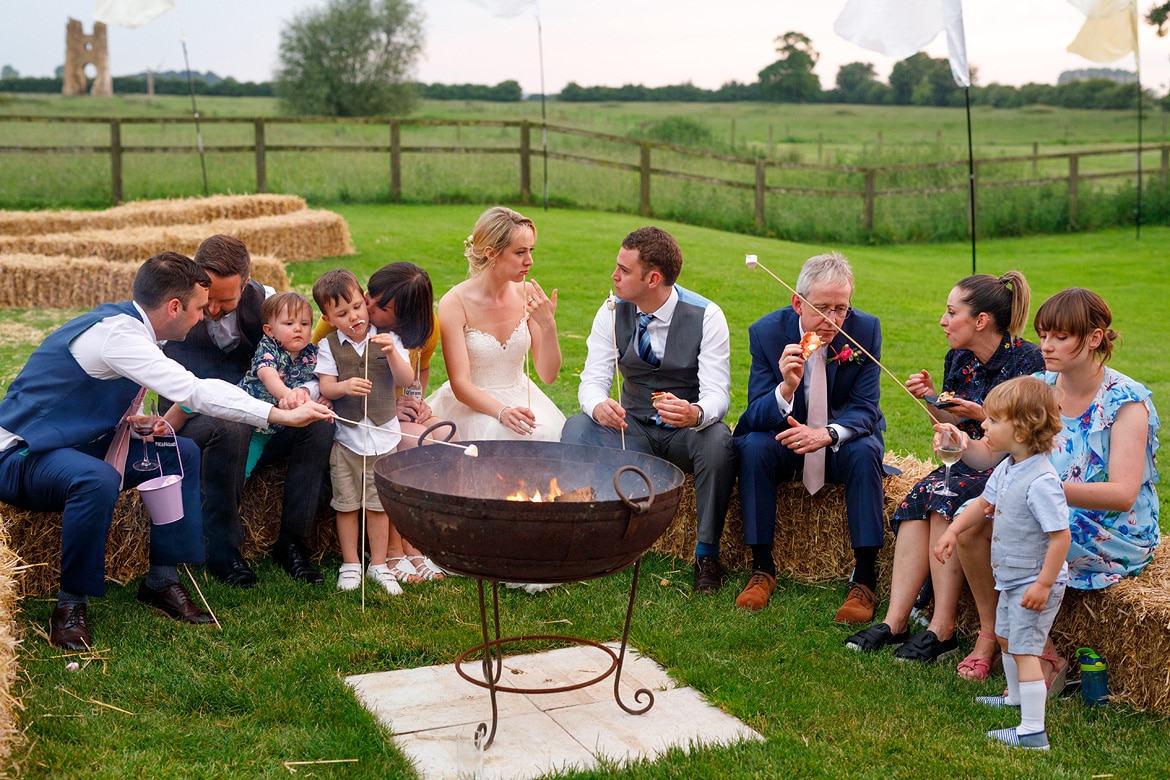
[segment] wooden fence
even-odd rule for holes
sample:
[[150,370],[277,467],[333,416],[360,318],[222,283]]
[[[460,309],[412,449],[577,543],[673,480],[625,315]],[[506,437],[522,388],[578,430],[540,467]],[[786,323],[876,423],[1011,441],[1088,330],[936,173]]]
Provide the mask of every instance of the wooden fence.
[[[541,127],[529,121],[338,118],[249,118],[215,117],[199,119],[202,124],[252,124],[253,141],[245,145],[205,145],[202,150],[205,154],[250,153],[255,157],[255,190],[262,193],[268,190],[267,162],[269,155],[285,152],[376,153],[389,155],[389,190],[392,201],[402,199],[402,162],[405,155],[516,155],[520,200],[532,202],[532,158],[627,171],[639,175],[638,213],[648,216],[652,213],[652,182],[657,177],[754,192],[753,221],[758,230],[765,227],[769,196],[861,199],[861,226],[866,232],[873,231],[875,207],[882,199],[905,196],[928,196],[968,190],[967,160],[863,166],[827,165],[741,157],[553,125],[546,126],[547,135],[585,138],[628,153],[636,146],[638,163],[559,151],[556,143],[533,146],[533,129]],[[1137,146],[1041,153],[1035,143],[1031,155],[977,159],[974,166],[976,191],[998,188],[1061,184],[1067,187],[1069,224],[1076,224],[1078,197],[1083,181],[1135,178]],[[128,125],[191,124],[192,118],[129,118],[2,116],[0,126],[6,123],[108,124],[110,143],[98,145],[0,145],[0,154],[109,154],[111,197],[116,204],[124,201],[123,162],[126,155],[198,152],[194,145],[127,145],[122,142],[122,129]],[[358,125],[386,127],[386,143],[371,144],[268,144],[267,129],[275,125],[296,125]],[[446,145],[402,145],[401,128],[422,126],[485,127],[515,128],[516,145],[488,146]],[[654,166],[655,153],[686,159],[715,161],[723,174],[718,176]],[[822,174],[834,181],[846,180],[850,186],[831,188],[769,183],[769,173],[779,171],[804,172],[803,180]],[[1160,152],[1160,167],[1147,172],[1165,190],[1170,182],[1170,143],[1146,145],[1141,151],[1147,154]],[[1111,170],[1082,172],[1081,160],[1105,156],[1135,157],[1134,164],[1120,164]],[[1031,166],[1032,177],[984,177],[981,171],[1003,165]],[[1038,176],[1039,163],[1063,160],[1068,173],[1057,176]],[[879,180],[900,181],[931,178],[932,173],[948,182],[879,187]]]

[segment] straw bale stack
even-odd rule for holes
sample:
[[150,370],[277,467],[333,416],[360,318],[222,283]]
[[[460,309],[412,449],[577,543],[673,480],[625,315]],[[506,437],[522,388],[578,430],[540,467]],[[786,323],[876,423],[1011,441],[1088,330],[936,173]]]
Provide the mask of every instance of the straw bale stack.
[[[110,262],[97,257],[73,257],[66,255],[0,254],[0,277],[4,280],[0,287],[0,308],[91,308],[105,302],[129,300],[132,294],[132,284],[141,262]],[[253,278],[280,291],[290,290],[291,286],[283,262],[271,256],[252,257]]]
[[15,236],[59,233],[86,230],[114,230],[132,227],[203,223],[218,220],[238,220],[292,213],[307,208],[304,199],[294,195],[261,194],[257,195],[219,195],[203,198],[172,199],[137,201],[101,211],[0,211],[0,235]]
[[[808,583],[838,580],[848,576],[853,564],[853,556],[845,514],[844,486],[828,484],[813,498],[799,483],[779,485],[777,524],[774,554],[778,575]],[[693,476],[687,475],[680,507],[671,525],[651,549],[688,561],[693,561],[696,538],[696,521]],[[886,477],[884,483],[886,516],[890,515],[912,486],[935,467],[932,463],[919,461],[912,456],[900,457],[888,453],[885,462],[902,470],[900,475]],[[732,496],[721,542],[721,562],[730,570],[750,569],[751,552],[743,543],[743,529],[737,490]],[[884,570],[892,560],[894,536],[887,529],[886,543],[879,561]]]
[[300,261],[355,253],[345,220],[333,212],[318,210],[303,210],[287,214],[239,220],[217,220],[196,224],[184,224],[155,227],[135,227],[116,230],[81,230],[74,232],[13,236],[0,236],[0,254],[26,253],[80,257],[97,256],[112,262],[141,262],[152,255],[169,250],[192,256],[202,240],[215,233],[235,236],[247,245],[250,252],[259,255],[275,255],[287,261]]
[[9,546],[7,536],[0,526],[0,767],[7,766],[11,757],[14,745],[18,741],[20,734],[17,728],[16,711],[21,706],[11,690],[17,673],[16,651],[17,641],[15,617],[17,611],[19,558]]
[[[61,524],[59,513],[25,511],[0,502],[0,533],[7,532],[12,547],[28,567],[20,581],[19,596],[43,596],[55,594],[59,584],[60,564]],[[126,490],[121,496],[116,506],[107,541],[106,576],[109,581],[125,583],[145,574],[148,566],[148,543],[149,515],[136,490]],[[279,532],[285,469],[281,466],[255,473],[245,484],[241,513],[245,539],[240,552],[246,558],[264,557],[274,544]],[[319,558],[327,552],[338,550],[331,512],[327,506],[319,515],[319,531],[310,543]]]

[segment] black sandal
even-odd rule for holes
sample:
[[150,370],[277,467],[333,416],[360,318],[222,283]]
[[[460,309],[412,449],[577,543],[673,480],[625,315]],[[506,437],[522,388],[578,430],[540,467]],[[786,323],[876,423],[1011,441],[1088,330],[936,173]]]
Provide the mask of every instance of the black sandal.
[[934,632],[927,630],[918,634],[898,648],[895,652],[895,659],[903,661],[913,661],[923,663],[931,663],[959,652],[959,646],[957,638],[953,636],[944,641],[940,641]]
[[887,624],[879,623],[856,633],[846,640],[846,648],[861,652],[874,652],[887,645],[899,645],[905,642],[910,636],[909,629],[895,635]]

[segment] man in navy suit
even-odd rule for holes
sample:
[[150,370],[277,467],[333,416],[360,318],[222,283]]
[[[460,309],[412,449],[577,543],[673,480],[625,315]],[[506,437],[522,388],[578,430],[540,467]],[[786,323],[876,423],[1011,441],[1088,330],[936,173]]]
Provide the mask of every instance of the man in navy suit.
[[[878,318],[850,308],[855,279],[845,257],[835,252],[808,259],[801,270],[791,305],[767,315],[749,327],[751,366],[748,406],[733,430],[738,461],[739,494],[746,543],[753,551],[753,574],[736,601],[738,608],[762,610],[775,588],[775,567],[772,552],[776,522],[777,483],[801,475],[811,493],[815,493],[826,479],[845,484],[848,522],[857,563],[846,600],[834,619],[836,623],[868,623],[874,612],[877,555],[883,542],[883,491],[884,419],[879,406],[880,367],[839,331],[841,327],[874,358],[880,359],[881,335]],[[800,341],[807,332],[814,332],[825,344],[805,360]],[[817,414],[818,381],[825,381]],[[800,517],[786,519],[792,523],[808,522]]]

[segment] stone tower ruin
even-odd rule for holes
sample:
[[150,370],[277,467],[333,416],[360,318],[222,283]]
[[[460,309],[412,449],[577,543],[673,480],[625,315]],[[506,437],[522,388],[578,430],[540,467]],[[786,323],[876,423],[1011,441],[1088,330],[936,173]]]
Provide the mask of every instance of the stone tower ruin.
[[85,35],[81,21],[70,18],[67,25],[66,42],[66,53],[62,94],[73,96],[85,95],[87,82],[85,67],[92,64],[96,71],[91,94],[98,97],[109,97],[113,96],[112,81],[108,64],[107,27],[103,22],[95,22],[92,35]]

